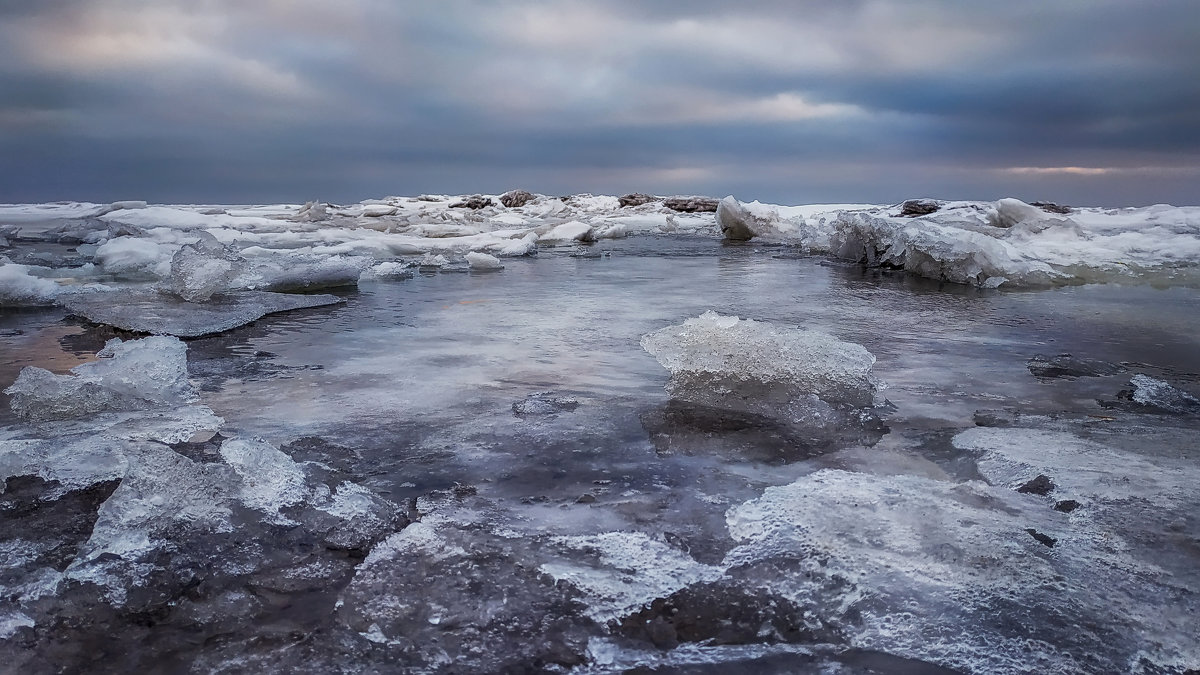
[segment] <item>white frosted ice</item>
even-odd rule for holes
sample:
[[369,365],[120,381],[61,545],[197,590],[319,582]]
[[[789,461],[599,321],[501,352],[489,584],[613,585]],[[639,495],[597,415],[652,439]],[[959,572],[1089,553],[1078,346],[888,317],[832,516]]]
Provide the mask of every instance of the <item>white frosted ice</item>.
[[172,257],[176,249],[169,245],[160,244],[145,238],[130,236],[122,236],[111,239],[99,247],[95,254],[95,261],[108,273],[125,277],[135,277],[164,278],[170,274]]
[[1200,413],[1200,399],[1165,382],[1139,373],[1131,378],[1130,383],[1134,388],[1131,399],[1135,402],[1147,406],[1174,413]]
[[[456,260],[471,252],[504,258],[535,253],[538,244],[559,245],[640,235],[692,235],[762,240],[792,246],[807,253],[837,256],[868,265],[900,269],[929,278],[988,287],[1022,287],[1110,281],[1179,285],[1200,285],[1200,207],[1155,206],[1129,209],[1075,208],[1063,216],[1008,197],[995,202],[938,202],[938,211],[917,217],[901,217],[899,207],[846,204],[787,206],[737,201],[732,195],[720,201],[716,214],[674,212],[659,200],[635,207],[621,207],[615,197],[579,195],[561,199],[537,196],[520,208],[450,208],[460,197],[385,198],[337,208],[318,202],[247,207],[149,206],[135,202],[0,206],[6,237],[18,251],[26,241],[83,241],[76,252],[96,265],[40,270],[0,264],[0,305],[44,305],[67,301],[84,284],[94,291],[113,290],[96,283],[157,285],[194,301],[242,290],[306,290],[356,284],[359,278],[372,279],[371,266],[429,255]],[[210,237],[224,247],[215,250],[202,243]]]
[[415,275],[412,264],[401,262],[384,262],[375,265],[365,270],[360,274],[359,283],[374,281],[396,281],[413,278]]
[[[1002,228],[1010,228],[1025,222],[1052,220],[1047,213],[1036,207],[1013,198],[1004,198],[997,201],[992,209],[987,212],[988,221],[994,226]],[[1062,221],[1066,219],[1053,218],[1053,220]]]
[[829,404],[846,404],[857,407],[872,406],[876,383],[870,372],[876,358],[861,345],[843,341],[824,333],[776,325],[707,311],[700,316],[646,335],[641,340],[641,346],[672,373],[666,389],[674,397],[700,404],[778,416],[777,410],[797,418],[807,417],[811,409],[811,396]]
[[555,244],[579,241],[590,241],[594,239],[593,226],[579,221],[571,221],[553,227],[539,237],[539,242]]
[[477,271],[498,270],[504,266],[497,257],[485,253],[475,252],[469,252],[465,256],[470,268]]
[[1051,494],[1056,501],[1071,498],[1084,502],[1089,508],[1098,502],[1115,504],[1129,500],[1149,500],[1159,504],[1180,503],[1194,492],[1195,473],[1184,463],[1161,459],[1151,460],[1064,432],[1019,428],[976,427],[957,434],[951,441],[956,448],[980,453],[977,463],[980,473],[995,484],[1015,489],[1040,475],[1048,476],[1056,487]]
[[260,226],[270,227],[273,223],[269,218],[253,216],[233,216],[224,212],[216,213],[202,213],[198,210],[184,207],[150,206],[133,210],[124,209],[101,215],[102,220],[113,223],[118,223],[143,228],[164,228],[185,230],[218,227],[244,228],[251,229]]
[[4,262],[0,262],[0,307],[7,306],[46,305],[54,304],[61,288],[55,281],[30,275],[28,266]]
[[153,291],[121,291],[107,293],[85,293],[72,296],[62,302],[71,312],[90,321],[132,331],[181,337],[197,337],[223,332],[249,323],[269,314],[341,303],[342,299],[334,295],[277,293],[262,291],[241,291],[214,296],[203,302],[188,302],[175,295]]
[[385,204],[369,204],[363,206],[359,214],[364,217],[380,217],[396,215],[398,210],[396,206]]
[[780,238],[815,253],[829,253],[868,264],[899,268],[931,278],[985,286],[1037,286],[1066,283],[1117,281],[1196,284],[1200,277],[1200,208],[1159,206],[1131,209],[1078,208],[1067,215],[1052,213],[1008,197],[997,202],[949,202],[932,214],[914,218],[902,217],[891,207],[841,209],[822,213],[785,207],[753,211],[756,221],[768,224]]

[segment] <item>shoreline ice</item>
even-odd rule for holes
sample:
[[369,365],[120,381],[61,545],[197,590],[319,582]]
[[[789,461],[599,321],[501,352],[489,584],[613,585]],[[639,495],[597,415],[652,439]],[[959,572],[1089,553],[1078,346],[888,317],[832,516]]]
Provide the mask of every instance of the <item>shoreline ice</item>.
[[1155,206],[1119,209],[1035,206],[1010,198],[994,202],[915,200],[896,205],[837,204],[790,206],[701,198],[636,200],[625,197],[574,195],[569,197],[484,195],[461,197],[423,195],[416,197],[390,197],[342,206],[320,203],[249,206],[151,205],[139,202],[0,205],[0,306],[54,305],[81,294],[155,288],[169,290],[192,302],[242,290],[301,291],[355,284],[374,264],[414,262],[424,256],[442,256],[449,262],[467,264],[467,254],[497,258],[525,256],[547,247],[576,246],[607,239],[641,235],[683,235],[767,242],[874,267],[902,270],[932,279],[992,288],[1034,287],[1109,282],[1194,286],[1200,283],[1200,207]]

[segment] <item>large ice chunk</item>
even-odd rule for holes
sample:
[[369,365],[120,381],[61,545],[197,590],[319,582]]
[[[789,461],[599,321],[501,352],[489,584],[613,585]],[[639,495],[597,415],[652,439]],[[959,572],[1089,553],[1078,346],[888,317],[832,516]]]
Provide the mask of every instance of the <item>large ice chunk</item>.
[[731,240],[748,240],[756,236],[762,236],[775,233],[777,229],[773,222],[778,220],[778,214],[774,214],[775,218],[753,212],[748,206],[741,203],[732,196],[726,196],[718,205],[715,216],[717,225],[725,238]]
[[1010,228],[1022,223],[1046,219],[1046,212],[1034,206],[1014,198],[1004,198],[997,201],[994,208],[988,212],[988,219],[993,226],[1004,228]]
[[12,397],[11,407],[18,415],[33,421],[59,420],[87,416],[103,412],[166,408],[194,402],[198,395],[187,379],[186,346],[180,340],[170,337],[152,337],[125,342],[114,337],[98,354],[99,360],[79,365],[72,369],[70,375],[56,375],[45,369],[30,366],[23,369],[14,383],[4,391]]
[[477,271],[485,271],[498,270],[503,267],[498,258],[489,254],[480,252],[468,252],[465,257],[471,269]]
[[284,292],[303,291],[356,285],[360,276],[374,261],[369,258],[358,256],[330,255],[278,254],[264,255],[260,252],[237,277],[233,284],[235,288]]
[[553,227],[539,238],[541,243],[557,244],[578,241],[589,242],[595,239],[593,226],[579,221],[571,221]]
[[170,268],[170,281],[171,289],[182,298],[191,302],[207,300],[213,295],[226,292],[237,275],[242,264],[238,257],[219,243],[211,234],[204,232],[196,243],[183,246],[173,256]]
[[1010,243],[985,233],[925,220],[916,221],[884,218],[856,212],[847,212],[833,222],[830,244],[832,252],[841,257],[869,265],[902,269],[929,278],[988,287],[996,287],[1006,283],[1021,285],[1043,285],[1067,277],[1043,262],[1026,257]]
[[666,388],[675,398],[705,405],[777,416],[777,411],[809,407],[810,397],[815,397],[827,404],[867,407],[872,405],[877,384],[870,372],[876,358],[861,345],[843,341],[825,333],[786,327],[707,311],[700,316],[646,335],[641,340],[641,346],[672,373]]

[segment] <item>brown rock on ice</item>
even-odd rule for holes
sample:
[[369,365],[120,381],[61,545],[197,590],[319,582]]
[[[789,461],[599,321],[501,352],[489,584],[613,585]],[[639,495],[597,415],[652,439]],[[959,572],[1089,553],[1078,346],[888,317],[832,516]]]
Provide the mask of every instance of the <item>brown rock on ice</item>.
[[689,213],[710,212],[716,212],[720,200],[708,197],[696,196],[689,197],[675,197],[664,199],[663,203],[666,208],[676,211]]
[[499,199],[502,205],[508,208],[518,208],[523,206],[534,199],[534,195],[527,191],[518,189],[516,190],[511,190],[501,195]]

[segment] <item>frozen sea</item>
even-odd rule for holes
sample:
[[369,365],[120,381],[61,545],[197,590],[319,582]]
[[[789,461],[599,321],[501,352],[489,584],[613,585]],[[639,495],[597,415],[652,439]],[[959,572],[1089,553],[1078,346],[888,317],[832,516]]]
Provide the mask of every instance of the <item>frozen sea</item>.
[[[621,208],[613,197],[452,210],[449,197],[343,206],[264,207],[0,206],[0,226],[8,222],[0,287],[0,472],[0,669],[12,672],[379,673],[1186,673],[1200,670],[1200,398],[1200,290],[1196,283],[1197,214],[1185,209],[1030,216],[1023,205],[942,203],[941,214],[901,220],[894,207],[769,207],[731,203],[721,212],[677,213],[654,203]],[[1069,260],[1071,237],[1090,244]]]

